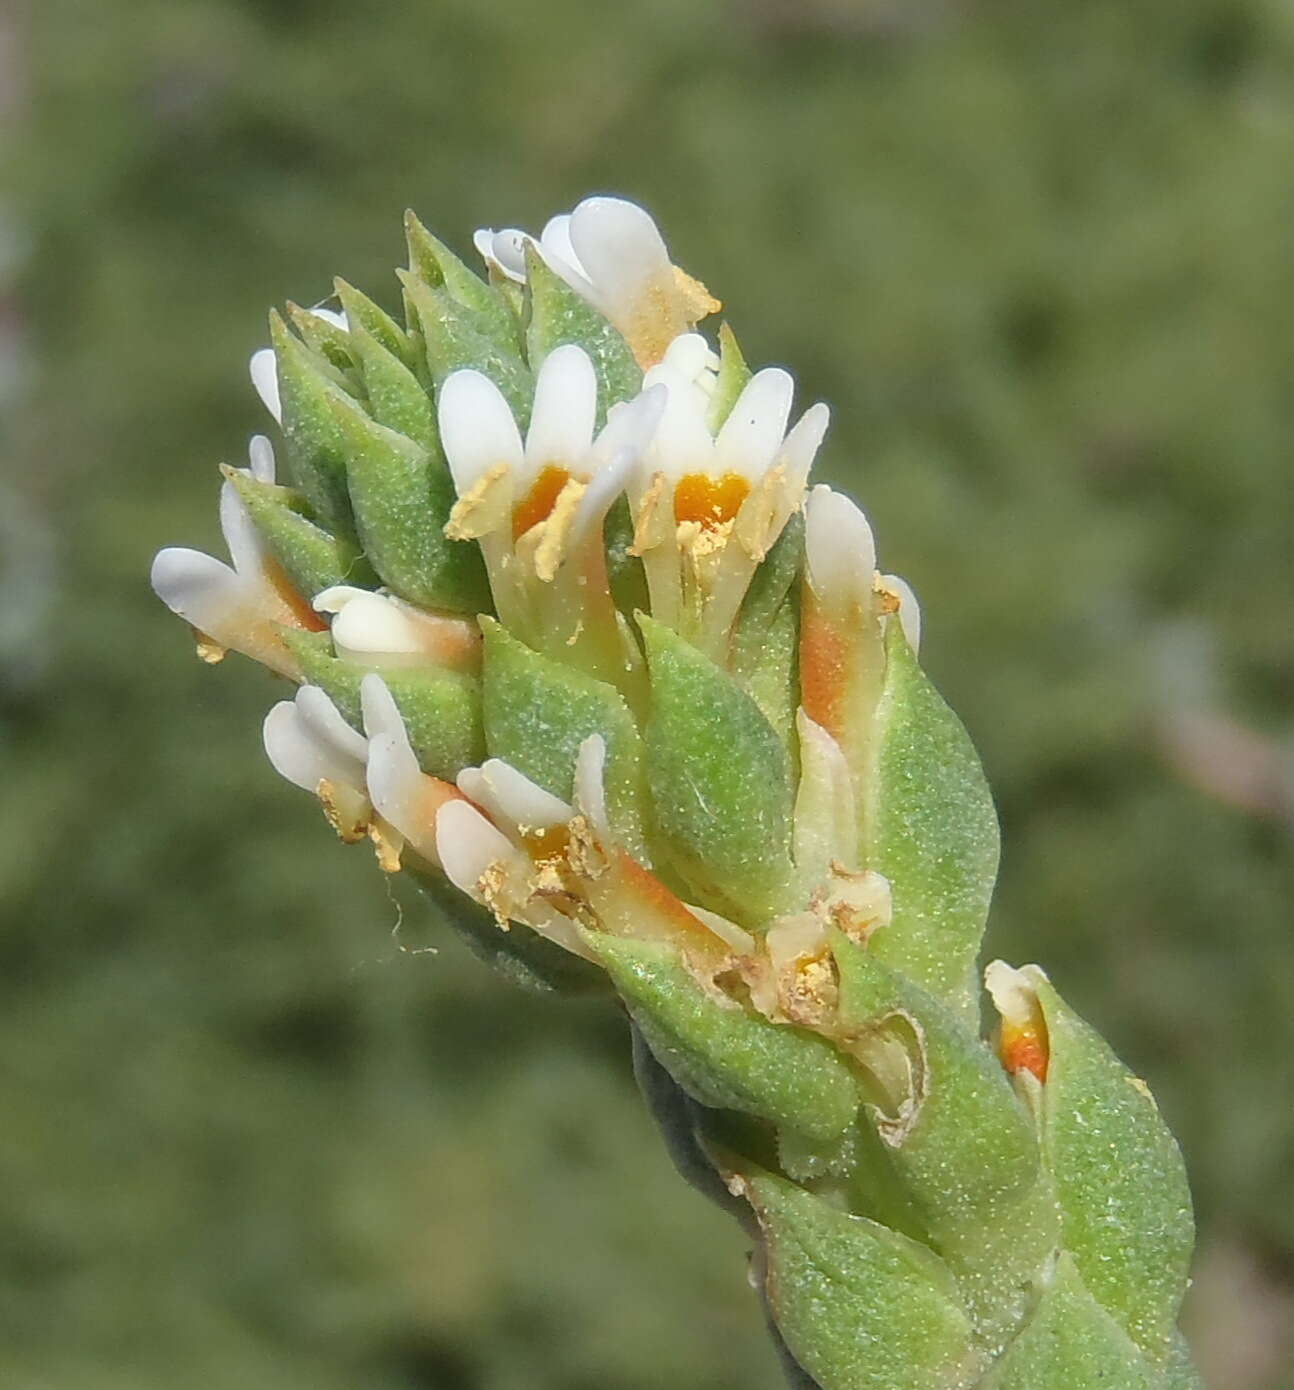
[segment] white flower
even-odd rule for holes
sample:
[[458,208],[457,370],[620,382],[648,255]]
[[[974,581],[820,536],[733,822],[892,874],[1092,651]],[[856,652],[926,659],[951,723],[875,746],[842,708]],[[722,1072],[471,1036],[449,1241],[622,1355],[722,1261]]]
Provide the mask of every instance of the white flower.
[[374,668],[393,669],[432,665],[470,671],[479,665],[480,635],[476,625],[463,619],[430,613],[394,596],[339,584],[322,591],[313,598],[314,610],[333,616],[332,637],[337,656]]
[[581,202],[572,212],[551,218],[537,242],[518,230],[479,229],[473,241],[486,261],[514,280],[525,280],[525,244],[535,245],[549,267],[620,330],[644,368],[660,361],[671,341],[720,306],[699,283],[674,266],[656,224],[647,212],[630,201],[609,197],[592,197]]
[[457,784],[466,800],[445,804],[436,815],[436,853],[450,881],[475,900],[489,907],[501,924],[520,921],[571,952],[588,957],[576,920],[561,909],[568,902],[568,825],[574,815],[574,809],[501,760],[491,759],[480,767],[462,770]]
[[[375,810],[413,850],[434,865],[439,866],[435,833],[437,812],[447,803],[460,795],[452,785],[423,772],[413,751],[404,722],[388,687],[378,674],[368,674],[361,683],[362,718],[367,739],[366,790]],[[392,867],[382,856],[379,845],[379,856],[384,868]]]
[[479,767],[466,768],[458,774],[457,785],[462,794],[487,813],[496,825],[504,826],[522,846],[532,846],[553,830],[568,824],[574,813],[572,806],[550,793],[503,760],[489,759]]
[[535,245],[534,240],[518,229],[478,229],[473,236],[474,246],[487,264],[515,282],[524,283],[526,279],[525,249],[528,244]]
[[[206,660],[219,660],[226,648],[241,651],[284,675],[297,678],[298,665],[281,640],[276,627],[280,625],[318,631],[324,626],[293,587],[276,561],[269,555],[231,481],[224,482],[220,496],[220,522],[233,567],[207,554],[185,548],[165,548],[155,556],[151,574],[152,587],[162,601],[205,639],[198,648]],[[249,459],[251,476],[264,483],[274,481],[274,458],[270,441],[259,435],[250,442]]]
[[480,542],[499,618],[508,628],[537,642],[543,634],[565,641],[580,633],[610,633],[616,648],[621,641],[603,570],[600,584],[595,567],[605,565],[600,532],[606,512],[629,480],[651,436],[664,403],[664,390],[648,391],[612,410],[602,431],[594,438],[598,382],[590,359],[578,345],[564,345],[547,356],[538,373],[530,425],[524,443],[508,404],[495,384],[480,372],[465,369],[447,377],[438,404],[441,439],[459,498],[445,528],[450,538]]
[[[282,423],[282,412],[275,350],[269,346],[255,351],[249,362],[249,372],[252,383],[265,407],[277,423]],[[317,305],[308,311],[316,317],[345,331],[350,330],[346,313]]]
[[919,650],[921,622],[919,605],[910,586],[898,576],[877,574],[875,542],[868,519],[852,500],[823,484],[813,487],[806,504],[806,568],[813,605],[836,616],[845,625],[853,624],[855,614],[895,614],[914,653]]
[[287,781],[318,796],[342,839],[352,841],[363,837],[371,817],[371,807],[366,788],[367,740],[349,726],[323,690],[315,686],[302,685],[293,700],[279,702],[269,712],[263,724],[263,746],[272,765]]
[[687,333],[672,342],[660,364],[647,372],[646,383],[667,391],[667,404],[646,455],[629,488],[635,523],[634,550],[644,559],[655,615],[716,654],[724,644],[754,571],[803,500],[808,474],[830,418],[826,405],[815,405],[787,432],[794,387],[790,374],[780,368],[764,368],[749,379],[716,434],[711,432],[710,419],[717,380],[715,359],[702,336]]
[[820,483],[810,492],[805,509],[806,568],[810,585],[821,601],[835,608],[870,605],[876,571],[876,550],[872,531],[865,515],[850,498]]

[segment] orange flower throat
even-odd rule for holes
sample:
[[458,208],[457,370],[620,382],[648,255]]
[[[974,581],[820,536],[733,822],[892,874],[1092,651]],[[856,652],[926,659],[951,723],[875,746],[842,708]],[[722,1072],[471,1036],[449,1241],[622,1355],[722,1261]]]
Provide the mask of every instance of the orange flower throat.
[[1040,1018],[1021,1024],[1002,1024],[999,1047],[1002,1061],[1006,1070],[1013,1075],[1028,1070],[1041,1082],[1046,1082],[1049,1065],[1049,1042],[1044,1021]]
[[674,508],[676,523],[697,522],[706,528],[714,528],[734,519],[751,488],[747,478],[730,471],[718,479],[704,474],[689,474],[678,481],[674,494]]
[[527,494],[514,509],[513,520],[513,539],[518,539],[534,526],[547,519],[563,489],[572,476],[565,468],[555,464],[547,464],[536,478]]

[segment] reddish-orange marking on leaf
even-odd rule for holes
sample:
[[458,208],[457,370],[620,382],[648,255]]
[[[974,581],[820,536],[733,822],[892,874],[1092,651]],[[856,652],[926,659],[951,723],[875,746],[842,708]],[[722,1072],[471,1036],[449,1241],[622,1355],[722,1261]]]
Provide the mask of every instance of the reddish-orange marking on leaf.
[[639,897],[647,911],[648,921],[653,913],[658,914],[662,924],[667,928],[667,936],[672,936],[681,944],[685,943],[710,951],[718,947],[718,939],[689,911],[684,903],[654,874],[626,852],[621,851],[616,858],[616,867],[629,891]]
[[1049,1065],[1049,1044],[1045,1032],[1045,1026],[1040,1022],[1020,1025],[1004,1024],[1001,1032],[1000,1053],[1004,1067],[1013,1075],[1026,1070],[1030,1072],[1041,1082],[1046,1082]]
[[268,556],[264,562],[264,572],[268,581],[278,595],[291,611],[298,626],[308,631],[317,632],[327,630],[328,621],[310,606],[309,602],[292,583],[280,564]]
[[734,519],[750,490],[749,481],[741,475],[730,472],[717,479],[704,474],[689,474],[678,481],[674,494],[674,509],[676,522],[698,522],[705,527],[715,527]]
[[802,703],[807,715],[835,738],[842,735],[844,689],[847,649],[838,627],[825,614],[806,584],[803,604],[800,649],[800,672]]
[[515,508],[513,518],[513,536],[515,540],[549,516],[560,494],[571,476],[568,470],[556,464],[547,464],[536,478],[527,494]]

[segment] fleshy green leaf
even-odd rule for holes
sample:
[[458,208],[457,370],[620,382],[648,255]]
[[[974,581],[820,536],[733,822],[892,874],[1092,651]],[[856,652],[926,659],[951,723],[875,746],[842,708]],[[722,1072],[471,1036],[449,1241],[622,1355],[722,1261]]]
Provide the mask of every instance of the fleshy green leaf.
[[727,1007],[700,986],[671,946],[588,932],[586,939],[601,959],[653,1053],[680,1086],[704,1105],[743,1112],[825,1142],[847,1129],[858,1110],[861,1096],[850,1066],[826,1040],[802,1029],[773,1023],[753,1011],[734,1003]]
[[[988,1218],[991,1211],[1024,1196],[1039,1175],[1039,1154],[1032,1121],[995,1056],[942,1003],[877,959],[871,951],[837,932],[832,943],[840,977],[839,1016],[865,1066],[873,1067],[886,1092],[879,1127],[892,1151],[896,1167],[905,1180],[936,1239],[944,1223]],[[884,1044],[893,1058],[901,1046],[911,1063],[899,1068],[898,1091],[888,1078],[894,1069],[878,1051]]]
[[795,715],[799,702],[797,663],[799,630],[798,609],[791,592],[802,568],[804,549],[804,525],[802,515],[796,512],[755,572],[733,628],[729,649],[729,669],[742,687],[748,691],[790,751],[796,747]]
[[429,286],[443,290],[473,320],[482,337],[508,343],[513,353],[519,353],[521,346],[517,322],[511,308],[498,291],[473,271],[426,228],[411,210],[404,217],[411,273]]
[[334,282],[336,293],[348,320],[353,345],[358,329],[374,340],[412,371],[416,360],[413,345],[404,329],[375,302],[339,277]]
[[371,420],[346,400],[335,396],[330,404],[345,439],[349,460],[348,475],[354,518],[366,552],[384,583],[401,596],[422,606],[472,614],[488,609],[491,600],[480,550],[475,544],[447,539],[443,527],[455,499],[452,481],[440,455]]
[[1037,1307],[1000,1362],[982,1383],[982,1390],[1110,1390],[1157,1390],[1161,1383],[1123,1330],[1088,1292],[1069,1257],[1061,1255],[1049,1286],[1043,1291]]
[[1060,1239],[1055,1197],[1041,1169],[1033,1121],[996,1058],[954,1012],[847,938],[836,936],[834,949],[840,972],[840,1016],[864,1065],[873,1065],[886,1094],[876,1131],[883,1151],[855,1178],[866,1197],[892,1202],[885,1185],[885,1157],[920,1216],[921,1230],[928,1233],[957,1279],[979,1345],[991,1353],[999,1351],[1025,1311],[1031,1286]]
[[507,337],[489,335],[482,328],[480,320],[447,293],[433,288],[419,280],[405,277],[404,285],[416,314],[429,370],[438,388],[452,372],[462,369],[475,369],[490,377],[506,399],[521,429],[526,428],[532,404],[533,384],[530,372]]
[[1069,1008],[1045,979],[1036,986],[1048,1032],[1050,1061],[1042,1096],[1042,1138],[1045,1157],[1053,1175],[1062,1214],[1064,1241],[1087,1288],[1123,1326],[1153,1362],[1162,1366],[1173,1353],[1177,1314],[1187,1286],[1193,1236],[1191,1200],[1182,1156],[1146,1085],[1125,1068],[1101,1037]]
[[300,494],[292,489],[261,481],[240,470],[231,469],[226,474],[236,489],[261,537],[301,594],[308,599],[328,587],[343,583],[363,586],[376,582],[370,566],[358,547],[351,541],[335,537],[313,522],[305,513],[306,504]]
[[282,423],[289,473],[323,525],[333,534],[350,538],[354,533],[346,476],[347,466],[345,440],[330,403],[335,399],[347,399],[336,378],[322,371],[321,364],[288,330],[279,314],[270,314],[271,337],[276,358],[282,413]]
[[[451,782],[464,767],[480,764],[484,756],[484,739],[481,725],[479,684],[474,678],[437,667],[379,670],[404,720],[410,741],[423,771]],[[332,656],[327,644],[314,636],[284,631],[284,639],[300,663],[306,681],[322,687],[350,725],[361,731],[360,682],[373,668]]]
[[356,364],[348,333],[332,321],[289,301],[285,307],[294,329],[308,348],[338,371],[349,381],[353,381],[353,372]]
[[792,1184],[768,1175],[746,1179],[746,1190],[764,1232],[767,1254],[766,1294],[781,1333],[792,1353],[824,1390],[944,1390],[966,1384],[976,1365],[966,1314],[959,1304],[953,1278],[929,1249],[863,1217],[848,1215]]
[[894,922],[875,936],[874,953],[971,1018],[977,1017],[970,981],[988,911],[998,860],[1000,831],[979,760],[962,725],[924,675],[896,620],[887,623],[885,676],[875,720],[876,760],[872,791],[865,813],[865,861],[889,880],[893,894]]
[[608,578],[614,604],[621,614],[645,610],[649,605],[649,592],[642,560],[632,552],[634,527],[628,499],[621,495],[608,511],[603,527]]
[[390,351],[360,324],[351,330],[351,337],[360,366],[369,413],[376,422],[406,436],[423,447],[439,454],[438,430],[430,396],[411,369],[395,354]]
[[712,434],[716,434],[729,416],[736,401],[752,375],[730,326],[724,321],[719,330],[720,366],[709,408],[707,422]]
[[651,679],[651,711],[646,730],[647,768],[656,820],[676,865],[703,898],[745,925],[758,925],[786,908],[791,877],[790,840],[792,800],[791,770],[785,747],[753,699],[724,671],[692,645],[661,624],[640,615]]
[[529,362],[536,372],[545,357],[558,347],[571,342],[583,348],[593,362],[599,385],[599,422],[614,404],[635,397],[641,389],[643,375],[626,340],[610,323],[551,270],[531,245],[526,250],[530,313],[527,335]]
[[507,761],[554,795],[570,800],[577,753],[585,738],[600,734],[606,743],[605,783],[608,813],[612,826],[631,853],[641,854],[643,843],[643,750],[634,720],[621,695],[613,687],[534,652],[495,622],[487,619],[482,622],[484,645],[482,676],[484,723],[489,754]]

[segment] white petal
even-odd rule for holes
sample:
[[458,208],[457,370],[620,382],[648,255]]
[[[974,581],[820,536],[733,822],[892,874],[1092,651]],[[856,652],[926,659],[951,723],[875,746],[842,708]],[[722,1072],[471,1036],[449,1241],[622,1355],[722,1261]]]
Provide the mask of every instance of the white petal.
[[274,769],[289,782],[307,791],[315,792],[321,780],[329,776],[329,769],[317,743],[304,728],[296,705],[291,701],[281,701],[273,706],[264,720],[262,732],[264,749]]
[[275,354],[273,348],[263,348],[254,353],[250,359],[249,368],[251,380],[265,408],[277,422],[281,423],[282,415]]
[[500,463],[515,471],[521,468],[523,460],[522,442],[510,409],[497,386],[481,373],[474,370],[461,370],[450,375],[441,389],[438,410],[441,439],[458,495],[465,496],[479,479]]
[[435,631],[420,619],[416,611],[388,596],[348,586],[335,586],[315,596],[313,605],[317,611],[333,614],[332,637],[338,655],[364,664],[400,667],[423,665],[436,652]]
[[228,566],[208,554],[188,549],[171,547],[159,551],[154,560],[151,572],[151,586],[168,608],[200,631],[215,636],[226,620],[254,598],[249,583]]
[[796,487],[803,486],[807,479],[830,422],[830,411],[825,403],[817,403],[806,411],[787,435],[778,458],[786,465],[788,483]]
[[691,380],[708,394],[714,389],[716,372],[721,360],[711,349],[705,337],[698,333],[690,332],[679,335],[671,341],[659,365],[674,371]]
[[481,767],[464,769],[457,778],[459,790],[489,813],[496,822],[513,825],[520,833],[539,832],[568,823],[574,813],[570,805],[548,792],[509,764],[499,759],[488,759]]
[[[324,693],[316,687],[301,687],[295,702],[280,702],[271,709],[263,724],[263,743],[271,764],[285,779],[310,792],[316,792],[321,781],[327,780],[362,793],[365,784],[364,765],[366,746],[363,739],[346,725]],[[343,727],[347,735],[358,741],[359,751],[356,757],[352,746],[342,749],[334,739],[332,729],[321,735],[317,719],[320,698]]]
[[313,598],[312,605],[316,611],[332,615],[339,614],[351,602],[369,595],[372,591],[349,585],[335,585],[320,591]]
[[607,422],[593,446],[594,473],[610,464],[617,456],[626,451],[637,457],[643,457],[652,442],[668,405],[668,389],[662,385],[651,385],[631,401],[618,404],[609,412]]
[[276,467],[272,442],[265,435],[255,435],[250,439],[248,451],[250,474],[258,481],[273,484],[276,480]]
[[660,471],[673,480],[696,473],[708,474],[713,470],[714,444],[707,421],[709,399],[692,381],[662,363],[645,374],[644,382],[652,391],[665,391],[665,404],[653,436],[649,459],[652,471]]
[[418,823],[414,809],[418,805],[423,775],[405,741],[383,736],[369,739],[365,779],[366,790],[376,812],[393,827],[424,857],[434,857],[434,836],[427,826]]
[[520,853],[496,826],[466,801],[456,800],[445,803],[437,813],[435,827],[435,846],[439,860],[451,882],[462,891],[479,901],[481,897],[477,884],[495,862],[515,863]]
[[474,234],[473,241],[478,252],[488,265],[496,266],[504,275],[519,283],[524,283],[526,279],[525,245],[533,239],[518,229],[496,231],[489,229],[479,229]]
[[362,783],[362,772],[367,753],[366,738],[348,724],[326,692],[317,686],[303,685],[297,692],[295,702],[302,724],[320,744],[341,759],[348,759],[352,761],[359,776],[357,780]]
[[403,719],[386,683],[376,674],[368,674],[361,680],[361,712],[365,733],[369,739],[383,737],[408,740]]
[[895,575],[885,575],[880,578],[885,587],[899,598],[898,618],[906,639],[914,654],[919,652],[921,636],[921,613],[919,604],[913,591],[906,581]]
[[262,571],[265,553],[264,544],[232,482],[226,481],[221,486],[219,505],[220,526],[234,567],[238,574],[250,578],[258,577]]
[[592,440],[597,404],[597,378],[592,362],[582,348],[573,343],[557,347],[546,357],[538,373],[532,416],[525,447],[526,471],[529,478],[537,476],[545,465],[552,463],[571,468],[587,453]]
[[876,561],[873,534],[865,516],[850,499],[824,485],[818,485],[810,492],[806,505],[806,561],[813,589],[828,601],[859,602],[871,590]]
[[633,311],[645,291],[654,284],[674,284],[674,274],[667,248],[653,220],[644,209],[624,199],[596,197],[582,201],[570,216],[569,237],[580,267],[594,288],[601,305],[614,319],[619,311]]
[[539,243],[540,251],[549,267],[578,293],[591,302],[596,302],[596,294],[571,240],[571,215],[564,214],[551,218],[544,228]]
[[616,499],[625,489],[639,467],[640,457],[634,450],[625,447],[604,467],[598,467],[580,498],[571,521],[568,543],[572,546],[594,526],[600,525]]
[[412,750],[405,726],[388,688],[378,675],[369,674],[361,682],[361,703],[368,744],[366,780],[368,794],[377,812],[400,833],[418,853],[436,863],[435,816],[453,790],[446,784],[423,773]]
[[606,805],[604,780],[606,756],[605,740],[599,735],[591,735],[582,742],[577,756],[574,781],[576,805],[602,841],[609,842],[612,836]]
[[735,473],[756,481],[768,470],[781,448],[785,434],[795,385],[789,373],[779,368],[765,368],[754,375],[742,391],[716,439],[714,469],[717,474]]
[[309,311],[312,315],[338,328],[344,332],[349,332],[349,324],[348,319],[344,311],[331,309],[321,303],[312,307]]
[[1029,1023],[1035,1018],[1038,1010],[1037,987],[1048,980],[1046,974],[1035,964],[1016,969],[1000,959],[992,961],[984,970],[985,985],[999,1014],[1006,1023],[1018,1025]]

